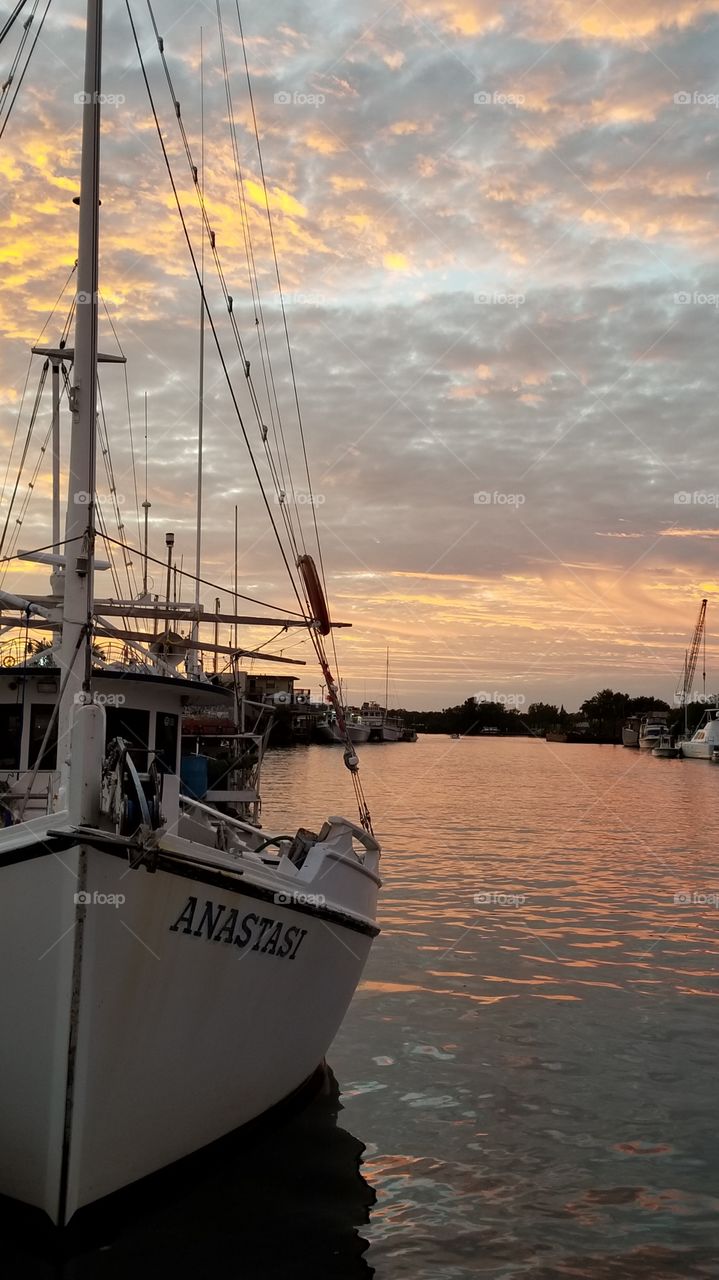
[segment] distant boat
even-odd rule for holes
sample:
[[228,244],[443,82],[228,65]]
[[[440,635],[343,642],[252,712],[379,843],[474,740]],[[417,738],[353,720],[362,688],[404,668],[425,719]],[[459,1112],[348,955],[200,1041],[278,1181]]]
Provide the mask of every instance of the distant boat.
[[415,729],[407,728],[402,732],[401,741],[406,742],[416,742],[418,739],[418,735]]
[[[316,736],[320,741],[335,744],[346,744],[346,737],[342,732],[336,717],[328,713],[325,717],[317,721],[314,727]],[[346,725],[347,733],[352,743],[366,743],[370,736],[370,726],[362,722],[361,718],[356,715],[347,716]]]
[[652,749],[652,753],[654,757],[667,759],[678,758],[680,755],[680,747],[673,744],[672,738],[668,731],[662,734],[657,743]]
[[681,755],[686,758],[703,759],[712,759],[714,750],[719,748],[719,708],[709,708],[705,713],[698,727],[690,739],[682,740],[680,744]]
[[460,739],[462,735],[459,733],[455,732],[450,735],[451,739],[455,740],[459,740]]
[[555,742],[566,743],[568,740],[568,735],[566,731],[560,730],[547,730],[545,737],[546,742]]
[[638,748],[641,716],[635,715],[628,718],[622,729],[622,746],[630,748]]
[[638,744],[640,750],[652,750],[659,742],[663,735],[667,733],[667,720],[668,712],[653,712],[641,718]]
[[402,740],[405,729],[404,722],[399,716],[389,716],[389,647],[386,652],[385,699],[383,708],[378,702],[365,702],[360,709],[360,717],[363,724],[368,725],[370,730],[369,737],[370,742],[397,742]]
[[404,729],[403,722],[399,719],[387,717],[386,708],[382,708],[377,704],[367,703],[362,706],[360,713],[362,722],[368,729],[370,742],[400,742]]

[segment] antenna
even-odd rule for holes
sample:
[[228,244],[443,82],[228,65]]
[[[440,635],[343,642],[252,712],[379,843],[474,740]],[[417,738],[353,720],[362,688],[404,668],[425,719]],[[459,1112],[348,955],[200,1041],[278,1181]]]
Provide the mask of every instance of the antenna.
[[147,598],[148,588],[148,551],[149,547],[148,540],[149,533],[148,526],[148,518],[151,504],[148,500],[148,401],[147,390],[144,394],[144,434],[145,456],[145,498],[143,503],[144,519],[144,542],[143,565],[143,597]]
[[[234,612],[236,618],[238,609],[238,506],[235,504],[234,515]],[[238,645],[238,633],[237,622],[234,625],[234,648],[237,649]]]

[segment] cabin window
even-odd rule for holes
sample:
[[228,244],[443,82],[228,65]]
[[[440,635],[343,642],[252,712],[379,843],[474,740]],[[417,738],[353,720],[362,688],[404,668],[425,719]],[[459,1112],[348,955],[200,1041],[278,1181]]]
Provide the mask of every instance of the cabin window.
[[20,707],[16,705],[0,706],[0,768],[4,770],[18,770],[20,766],[20,756],[22,729],[22,712]]
[[[49,724],[54,715],[55,709],[54,704],[49,703],[31,705],[28,764],[29,769],[35,768]],[[52,729],[45,752],[38,766],[41,770],[52,770],[56,768],[57,750],[57,717],[55,717]]]
[[106,706],[106,744],[118,737],[123,738],[128,746],[131,758],[138,772],[146,772],[148,767],[149,733],[150,711],[129,708],[124,706],[116,707]]
[[158,712],[156,716],[155,748],[157,764],[163,773],[176,773],[177,761],[177,751],[179,719],[177,715]]

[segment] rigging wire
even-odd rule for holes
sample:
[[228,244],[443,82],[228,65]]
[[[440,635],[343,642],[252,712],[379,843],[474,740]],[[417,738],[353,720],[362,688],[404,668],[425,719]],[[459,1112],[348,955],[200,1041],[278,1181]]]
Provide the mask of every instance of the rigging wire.
[[6,20],[0,32],[0,45],[9,32],[28,0],[18,0],[15,8]]
[[48,0],[37,29],[14,93],[6,112],[5,118],[0,129],[0,139],[2,139],[13,108],[36,46],[52,0]]
[[[228,113],[228,121],[235,176],[248,272],[248,279],[253,306],[268,407],[277,451],[282,487],[286,488],[275,418],[275,405],[281,425],[281,417],[271,359],[252,241],[244,178],[240,159],[233,100],[231,89],[220,0],[216,0],[216,6],[223,75]],[[271,395],[269,383],[273,386]]]
[[[99,441],[107,478],[111,503],[119,536],[123,538],[125,527],[120,509],[108,430],[99,376],[97,380],[100,413],[98,419],[98,431]],[[131,597],[137,594],[133,563],[125,554],[123,558],[128,584],[129,593]]]
[[[272,604],[257,598],[238,592],[238,598],[271,610],[286,616],[296,618],[298,622],[307,622],[307,618],[303,612],[298,613],[294,610]],[[227,595],[234,595],[234,588],[219,584],[203,577],[199,577],[188,571],[182,570],[181,576],[188,579],[192,582],[207,586],[218,592]],[[168,563],[148,554],[148,561],[157,565],[166,570]],[[110,539],[126,549],[132,551],[130,546],[112,538]],[[207,619],[212,620],[212,615],[207,613]]]
[[[312,487],[308,456],[291,344],[272,218],[261,146],[245,40],[239,5],[239,0],[235,0],[236,12],[245,68],[249,104],[251,109],[259,166],[261,177],[276,279],[292,385],[309,495],[312,500]],[[320,567],[323,585],[326,593],[326,586],[315,504],[310,500]]]
[[[312,482],[290,337],[266,179],[245,40],[238,0],[234,0],[242,48],[249,102],[251,111],[266,211],[290,373],[311,509],[322,585],[327,598],[327,586],[317,516],[316,505],[313,500]],[[362,825],[372,831],[371,818],[358,773],[358,764],[347,728],[340,690],[331,673],[323,639],[318,632],[312,632],[312,639],[339,725],[345,739],[345,761],[351,773]],[[335,668],[339,676],[339,664],[334,634],[330,629],[330,635]]]
[[[52,433],[52,424],[50,424],[40,447],[39,453],[20,508],[20,513],[16,520],[9,543],[9,551],[14,552],[18,542],[34,491],[37,480]],[[6,569],[1,580],[4,582],[7,571]]]
[[29,449],[49,368],[49,360],[46,359],[43,364],[23,447],[14,486],[10,497],[0,540],[0,556],[3,552],[10,518],[18,491],[23,470]]
[[[142,533],[136,464],[129,384],[127,369],[127,362],[123,366],[125,393],[127,409],[131,457],[133,485],[138,529],[138,545],[142,545]],[[101,298],[103,307],[120,353],[125,358],[125,353],[120,342],[116,329],[104,298]]]
[[0,564],[4,564],[21,559],[36,555],[43,552],[52,551],[58,548],[65,547],[76,541],[82,541],[85,535],[83,534],[64,540],[57,544],[53,543],[47,544],[17,553],[0,557]]
[[[295,595],[308,624],[308,628],[339,723],[346,739],[345,762],[351,773],[361,822],[371,832],[371,819],[358,774],[358,761],[349,737],[337,684],[331,673],[322,637],[313,619],[308,586],[303,573],[299,572],[296,580],[277,526],[250,442],[226,361],[218,331],[204,289],[193,244],[188,228],[146,69],[129,0],[125,0],[134,42],[172,191],[204,307],[235,412],[269,519]],[[146,1],[184,148],[225,301],[232,330],[241,356],[245,362],[245,373],[251,401],[259,424],[262,429],[262,415],[233,309],[215,239],[198,181],[198,175],[182,118],[180,103],[176,96],[164,49],[164,42],[158,31],[151,0]],[[296,567],[300,571],[300,560],[292,522],[288,517],[286,504],[280,502],[286,530],[295,558]],[[300,422],[301,438],[311,498],[311,482],[294,369],[290,348],[290,364]],[[286,339],[289,347],[289,335],[283,297],[281,297]],[[273,231],[271,231],[278,284],[281,288]],[[262,170],[266,209],[269,214],[264,166]],[[316,537],[319,538],[316,512],[311,501]],[[318,547],[322,576],[324,580],[321,551]],[[305,596],[304,606],[297,583]]]
[[40,0],[35,0],[32,12],[23,25],[23,32],[9,71],[5,80],[0,89],[0,114],[1,114],[13,83],[18,66],[21,60],[25,45],[28,39],[34,17]]
[[[267,513],[301,613],[306,613],[270,504],[251,446],[215,322],[205,294],[204,297],[207,318],[233,406],[249,455]],[[125,0],[134,40],[160,144],[196,279],[200,285],[200,277],[196,258],[164,139],[138,39],[137,32],[129,0]],[[178,118],[181,122],[179,102],[175,99],[173,90],[173,100]],[[158,34],[158,44],[164,60],[161,39]],[[148,0],[148,4],[154,24],[154,17]],[[202,213],[207,224],[206,211]],[[210,243],[214,245],[214,232]]]
[[[31,352],[29,360],[18,412],[2,485],[0,492],[0,509],[4,500],[10,468],[19,429],[33,361],[33,353]],[[54,304],[51,312],[45,321],[33,345],[38,346],[58,307],[76,269],[77,263],[75,262]],[[65,329],[59,346],[64,346]],[[70,313],[74,312],[74,299]],[[0,554],[2,547],[0,542]]]
[[[233,309],[233,300],[229,292],[221,260],[198,178],[198,169],[194,162],[190,145],[182,117],[180,103],[176,96],[168,62],[164,50],[164,42],[159,33],[153,12],[151,0],[146,0],[180,134],[208,240],[223,294],[233,335],[243,364],[250,398],[267,453],[266,435],[260,406],[251,373],[251,364],[246,355],[242,338]],[[284,502],[284,493],[280,493],[278,499],[282,517],[295,560],[300,558],[291,514]],[[252,462],[266,503],[267,502],[248,438],[241,423]],[[209,310],[200,275],[199,280],[201,294],[208,316]],[[189,249],[194,260],[194,254],[189,235],[185,229]],[[184,218],[178,199],[178,209],[184,225]],[[270,469],[277,489],[277,484],[271,464]]]

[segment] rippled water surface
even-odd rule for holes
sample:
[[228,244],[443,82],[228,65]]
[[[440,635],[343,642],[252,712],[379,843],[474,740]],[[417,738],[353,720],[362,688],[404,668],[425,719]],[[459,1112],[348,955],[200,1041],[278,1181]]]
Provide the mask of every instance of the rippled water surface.
[[[204,1276],[416,1280],[590,1277],[595,1280],[719,1277],[719,1150],[717,1142],[719,908],[717,864],[719,769],[699,761],[661,761],[623,749],[530,741],[425,737],[415,744],[369,745],[362,750],[362,773],[383,847],[382,926],[356,999],[328,1057],[340,1092],[331,1084],[303,1113],[155,1201],[146,1201],[58,1270],[22,1263],[16,1274],[84,1280],[120,1276]],[[265,826],[319,825],[329,812],[352,812],[352,793],[338,748],[309,747],[271,753],[265,766]]]
[[[370,1245],[364,1260],[380,1277],[451,1280],[478,1275],[496,1277],[719,1277],[719,1154],[717,1132],[719,949],[719,870],[719,769],[700,761],[664,761],[620,748],[509,740],[422,738],[416,744],[366,746],[362,753],[363,776],[384,848],[381,932],[359,993],[330,1055],[345,1107],[340,1122],[367,1146],[361,1172],[378,1197],[361,1232]],[[285,816],[287,791],[316,820],[340,803],[345,787],[338,751],[321,747],[274,754],[266,775],[266,821]]]

